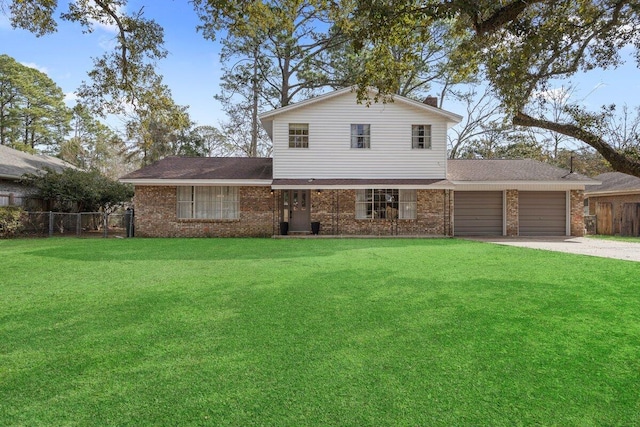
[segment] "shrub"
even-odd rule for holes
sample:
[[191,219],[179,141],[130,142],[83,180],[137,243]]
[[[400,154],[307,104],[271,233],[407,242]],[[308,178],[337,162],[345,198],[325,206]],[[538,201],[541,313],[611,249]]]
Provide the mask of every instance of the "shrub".
[[26,215],[22,208],[13,206],[8,206],[6,207],[0,207],[0,238],[4,238],[13,236],[20,232],[23,228],[23,221]]

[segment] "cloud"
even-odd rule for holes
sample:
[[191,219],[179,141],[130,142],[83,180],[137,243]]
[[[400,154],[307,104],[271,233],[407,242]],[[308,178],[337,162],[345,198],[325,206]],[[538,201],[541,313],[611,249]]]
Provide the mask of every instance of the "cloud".
[[27,67],[35,69],[45,74],[49,74],[48,71],[49,70],[45,67],[43,67],[31,62],[21,62],[21,64]]

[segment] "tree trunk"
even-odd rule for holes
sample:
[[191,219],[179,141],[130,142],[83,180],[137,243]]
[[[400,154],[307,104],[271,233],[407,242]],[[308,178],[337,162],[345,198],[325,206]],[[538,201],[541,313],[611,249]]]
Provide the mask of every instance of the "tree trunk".
[[258,85],[258,65],[259,45],[254,48],[254,59],[252,82],[252,114],[251,118],[252,122],[252,128],[250,152],[249,157],[257,157],[258,133]]

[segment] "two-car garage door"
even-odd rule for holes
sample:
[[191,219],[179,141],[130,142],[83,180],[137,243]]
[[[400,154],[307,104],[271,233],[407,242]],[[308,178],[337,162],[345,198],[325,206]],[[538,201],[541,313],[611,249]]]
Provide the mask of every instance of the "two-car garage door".
[[[461,236],[503,235],[504,220],[503,191],[455,191],[454,196],[454,235]],[[566,235],[566,191],[550,192],[520,191],[518,195],[519,229],[519,236],[541,236]]]

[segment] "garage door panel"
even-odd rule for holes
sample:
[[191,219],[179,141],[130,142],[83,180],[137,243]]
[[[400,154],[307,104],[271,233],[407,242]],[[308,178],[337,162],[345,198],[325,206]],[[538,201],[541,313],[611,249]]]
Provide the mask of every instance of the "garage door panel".
[[503,197],[502,192],[454,192],[454,233],[459,236],[472,235],[502,235],[503,231]]
[[566,192],[519,192],[519,234],[523,236],[539,236],[566,235]]

